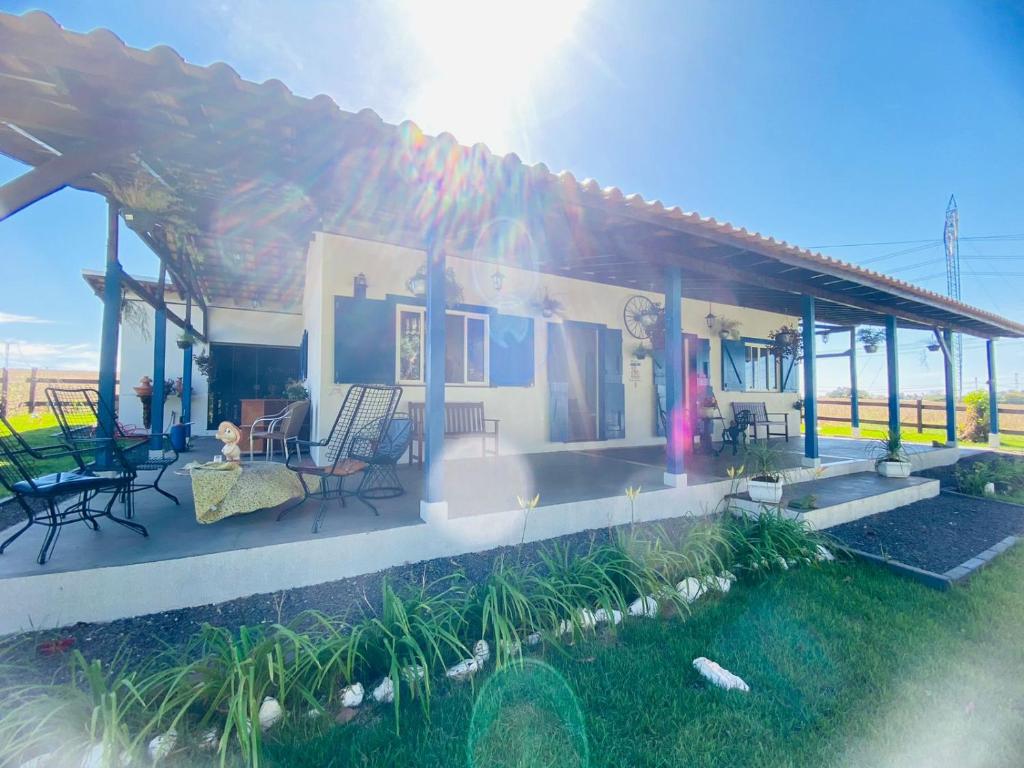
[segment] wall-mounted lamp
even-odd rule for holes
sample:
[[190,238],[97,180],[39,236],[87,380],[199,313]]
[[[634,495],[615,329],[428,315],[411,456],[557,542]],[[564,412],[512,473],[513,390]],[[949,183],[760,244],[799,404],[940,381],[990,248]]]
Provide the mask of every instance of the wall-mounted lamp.
[[712,311],[711,303],[709,301],[709,309],[708,313],[705,317],[706,324],[708,329],[713,329],[715,323],[717,318]]
[[356,299],[365,299],[366,297],[368,284],[367,279],[364,273],[360,272],[354,277],[353,284],[353,294]]
[[492,283],[495,291],[499,292],[502,290],[505,277],[498,266],[491,276]]
[[406,287],[409,292],[415,296],[422,297],[426,295],[426,271],[425,267],[421,267],[412,277],[407,280]]

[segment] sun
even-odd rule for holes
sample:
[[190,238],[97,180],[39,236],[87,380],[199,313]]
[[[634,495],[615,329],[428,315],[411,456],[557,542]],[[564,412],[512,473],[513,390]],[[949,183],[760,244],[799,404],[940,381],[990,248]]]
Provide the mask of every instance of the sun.
[[403,18],[416,45],[423,71],[416,74],[421,82],[409,114],[429,131],[449,130],[463,143],[484,142],[499,151],[511,151],[509,143],[516,135],[516,129],[532,117],[533,93],[551,67],[557,66],[557,54],[571,41],[587,0],[520,0],[511,3],[494,0],[440,0],[436,2],[412,2],[403,7]]

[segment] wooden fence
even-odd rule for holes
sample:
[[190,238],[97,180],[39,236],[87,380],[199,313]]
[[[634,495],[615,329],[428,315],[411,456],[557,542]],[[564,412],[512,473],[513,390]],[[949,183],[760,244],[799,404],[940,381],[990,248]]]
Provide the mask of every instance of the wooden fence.
[[[944,430],[946,427],[945,402],[917,399],[900,401],[901,427],[914,428],[919,434],[926,429]],[[824,422],[834,422],[850,424],[851,419],[851,403],[849,399],[819,399],[818,420]],[[1004,405],[998,407],[1000,422],[1000,433],[1010,435],[1024,435],[1024,406]],[[859,401],[860,421],[861,425],[888,425],[888,402],[884,400],[869,400],[863,399]],[[957,403],[958,417],[966,411],[965,405]]]
[[0,414],[5,416],[23,413],[34,414],[40,409],[47,410],[48,404],[45,398],[45,389],[50,386],[85,387],[98,388],[98,373],[87,371],[42,370],[38,368],[30,369],[0,369]]

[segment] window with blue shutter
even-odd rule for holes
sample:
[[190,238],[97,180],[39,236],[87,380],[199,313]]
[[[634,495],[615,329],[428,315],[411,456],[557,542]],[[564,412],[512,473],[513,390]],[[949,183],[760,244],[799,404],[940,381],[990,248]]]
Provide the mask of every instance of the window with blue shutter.
[[722,391],[746,391],[746,379],[745,375],[746,359],[746,344],[743,340],[721,339],[722,361]]
[[534,326],[532,318],[499,314],[492,314],[490,318],[490,348],[489,352],[490,366],[490,386],[532,386],[534,382]]
[[622,354],[622,332],[618,329],[603,328],[600,333],[601,343],[601,369],[602,373],[601,412],[602,439],[620,439],[625,437],[625,399],[623,379]]
[[334,358],[334,383],[395,383],[396,338],[394,305],[389,301],[335,297]]

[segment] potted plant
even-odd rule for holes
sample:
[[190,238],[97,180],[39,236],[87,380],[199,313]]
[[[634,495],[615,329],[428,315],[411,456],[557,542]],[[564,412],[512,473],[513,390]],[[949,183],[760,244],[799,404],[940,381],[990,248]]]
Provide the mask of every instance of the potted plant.
[[885,335],[883,331],[875,329],[864,328],[857,331],[857,339],[863,344],[865,352],[869,354],[875,353],[879,345],[885,340]]
[[724,317],[719,320],[719,334],[720,338],[738,340],[740,337],[739,329],[742,324],[738,321]]
[[906,478],[910,475],[912,466],[899,432],[887,432],[875,441],[874,446],[876,457],[876,470],[882,477],[897,478]]
[[543,317],[550,318],[561,314],[564,309],[564,305],[559,299],[552,297],[546,289],[543,294],[533,301],[533,307],[542,314]]
[[140,380],[139,384],[133,387],[134,391],[139,398],[147,397],[152,395],[152,379],[148,376],[143,376]]
[[304,382],[296,379],[289,379],[286,384],[284,393],[287,400],[291,401],[310,400],[310,393]]
[[204,349],[203,351],[193,356],[193,361],[200,373],[203,377],[209,379],[212,371],[212,361],[209,352]]
[[178,348],[184,350],[193,347],[196,341],[196,337],[191,332],[185,331],[178,338],[176,342]]
[[649,356],[650,350],[641,342],[636,345],[632,355],[635,360],[644,360]]
[[753,501],[762,503],[777,504],[781,502],[784,482],[784,474],[781,468],[781,452],[767,440],[753,442],[748,446],[745,462],[750,474],[748,481],[748,494]]
[[801,333],[797,329],[788,325],[784,325],[779,328],[771,331],[769,335],[770,347],[773,353],[779,357],[801,360],[803,355],[803,341]]
[[703,396],[699,403],[702,418],[714,418],[716,415],[717,405],[717,401],[713,394]]

